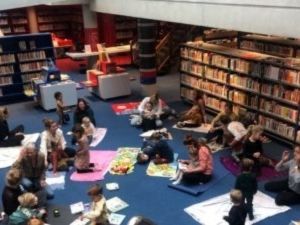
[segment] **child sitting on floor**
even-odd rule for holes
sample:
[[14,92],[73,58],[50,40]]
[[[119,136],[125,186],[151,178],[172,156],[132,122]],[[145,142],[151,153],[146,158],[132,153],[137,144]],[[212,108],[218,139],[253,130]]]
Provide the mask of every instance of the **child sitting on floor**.
[[244,225],[245,223],[246,218],[247,214],[246,208],[243,201],[243,196],[241,191],[239,190],[235,190],[235,189],[230,192],[230,198],[233,205],[229,212],[229,214],[228,216],[224,216],[223,219],[229,223],[229,225]]
[[76,138],[78,145],[78,149],[77,147],[74,163],[74,165],[77,171],[77,173],[87,173],[92,172],[95,170],[97,170],[94,163],[90,163],[89,145],[87,137],[85,134],[83,127],[80,125],[78,124],[73,127],[72,131]]
[[25,224],[33,217],[42,218],[46,213],[47,212],[43,209],[39,210],[35,209],[38,203],[38,199],[34,194],[27,192],[29,193],[25,193],[18,197],[18,200],[20,204],[16,211],[12,213],[9,217],[9,224],[12,225],[21,225]]
[[141,126],[144,132],[145,132],[149,130],[155,130],[157,128],[156,123],[156,115],[154,110],[153,109],[153,104],[151,102],[147,102],[145,105],[144,109],[141,113],[141,115],[142,121]]
[[253,211],[253,203],[252,205],[254,195],[257,191],[257,182],[256,177],[255,175],[251,173],[253,165],[253,160],[246,158],[242,160],[242,173],[238,176],[236,181],[235,186],[236,189],[241,191],[243,195],[243,199],[246,200],[246,206],[248,215],[250,220],[254,220]]
[[162,140],[162,135],[158,132],[154,132],[151,136],[149,140],[144,143],[142,148],[142,152],[138,154],[137,158],[137,162],[141,164],[146,163],[152,159],[155,164],[160,164],[173,162],[174,158],[174,154],[172,149],[169,145],[165,140]]
[[89,143],[91,143],[93,139],[93,137],[95,133],[95,128],[93,124],[88,117],[84,117],[82,120],[82,126],[84,129],[85,135],[87,136]]
[[99,225],[97,224],[103,225],[107,225],[109,224],[108,217],[108,213],[109,215],[106,205],[106,200],[104,196],[103,195],[103,189],[98,184],[94,184],[89,190],[87,194],[89,195],[92,201],[89,211],[83,214],[81,218],[86,218],[90,220],[91,220],[91,225]]

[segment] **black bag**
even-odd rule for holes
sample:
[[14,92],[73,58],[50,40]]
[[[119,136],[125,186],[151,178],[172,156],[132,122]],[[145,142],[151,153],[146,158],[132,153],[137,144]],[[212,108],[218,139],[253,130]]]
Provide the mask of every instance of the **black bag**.
[[63,120],[67,122],[71,121],[70,120],[70,117],[68,113],[63,113]]

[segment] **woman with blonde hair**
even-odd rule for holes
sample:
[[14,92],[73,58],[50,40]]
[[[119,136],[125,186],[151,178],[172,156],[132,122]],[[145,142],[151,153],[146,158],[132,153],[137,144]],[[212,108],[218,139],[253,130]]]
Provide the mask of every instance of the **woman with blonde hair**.
[[5,107],[0,107],[0,147],[8,147],[17,146],[21,145],[21,142],[24,138],[23,131],[24,133],[24,126],[22,125],[17,126],[15,129],[11,130],[9,130],[9,126],[7,121],[8,115],[9,117],[8,109]]
[[248,158],[254,161],[253,172],[257,174],[257,175],[260,173],[261,167],[266,166],[273,166],[273,162],[269,159],[264,156],[263,153],[263,148],[262,144],[266,141],[266,137],[262,135],[264,130],[262,126],[256,125],[250,125],[248,129],[248,133],[246,136],[244,143],[242,156],[244,157],[242,158]]

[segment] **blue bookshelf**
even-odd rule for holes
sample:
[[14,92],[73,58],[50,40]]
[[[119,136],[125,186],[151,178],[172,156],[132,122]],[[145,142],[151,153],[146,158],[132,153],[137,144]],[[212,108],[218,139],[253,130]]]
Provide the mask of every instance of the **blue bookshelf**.
[[31,86],[29,81],[34,78],[40,78],[41,76],[42,67],[47,65],[47,59],[55,60],[54,50],[50,33],[40,33],[38,34],[29,34],[13,36],[15,35],[0,37],[0,100],[1,104],[13,101],[27,99],[30,92]]

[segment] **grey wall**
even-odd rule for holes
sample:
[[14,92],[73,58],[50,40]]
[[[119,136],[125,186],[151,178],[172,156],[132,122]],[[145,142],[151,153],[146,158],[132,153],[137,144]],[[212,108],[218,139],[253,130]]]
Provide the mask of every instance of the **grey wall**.
[[90,8],[95,11],[144,18],[205,26],[211,27],[237,30],[241,31],[259,33],[300,38],[300,0],[90,0]]

